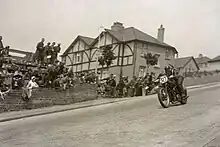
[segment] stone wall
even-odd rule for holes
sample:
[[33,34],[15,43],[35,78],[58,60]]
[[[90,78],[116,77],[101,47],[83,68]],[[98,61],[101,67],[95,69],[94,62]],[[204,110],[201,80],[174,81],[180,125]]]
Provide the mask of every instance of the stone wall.
[[193,78],[189,77],[191,78],[186,78],[184,81],[184,85],[187,86],[201,85],[204,84],[216,82],[220,82],[220,75],[218,74],[214,74],[216,75],[210,75],[204,76],[200,78],[200,77]]
[[96,85],[83,84],[79,84],[72,88],[65,91],[59,90],[55,90],[47,89],[43,88],[43,89],[40,88],[34,91],[30,101],[28,103],[23,101],[21,97],[22,90],[13,90],[6,96],[5,100],[0,100],[0,112],[15,111],[17,111],[25,109],[32,109],[57,105],[62,105],[71,104],[79,102],[97,99],[96,89]]

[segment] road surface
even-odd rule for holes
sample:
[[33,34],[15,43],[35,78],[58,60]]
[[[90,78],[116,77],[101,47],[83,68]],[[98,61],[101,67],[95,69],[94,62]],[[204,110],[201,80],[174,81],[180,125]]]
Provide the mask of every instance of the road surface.
[[189,92],[190,98],[187,105],[174,106],[167,109],[161,108],[155,96],[134,98],[123,102],[76,110],[29,118],[0,123],[0,147],[203,147],[220,146],[220,86],[215,86],[217,87],[197,89]]

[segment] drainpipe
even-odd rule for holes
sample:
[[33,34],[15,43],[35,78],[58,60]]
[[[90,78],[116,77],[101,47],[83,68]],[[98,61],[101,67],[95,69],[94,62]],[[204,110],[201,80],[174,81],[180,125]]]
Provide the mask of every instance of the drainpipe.
[[124,54],[124,50],[125,44],[126,43],[122,42],[122,59],[121,57],[122,61],[121,59],[120,73],[120,77],[119,78],[121,79],[123,75],[123,66]]

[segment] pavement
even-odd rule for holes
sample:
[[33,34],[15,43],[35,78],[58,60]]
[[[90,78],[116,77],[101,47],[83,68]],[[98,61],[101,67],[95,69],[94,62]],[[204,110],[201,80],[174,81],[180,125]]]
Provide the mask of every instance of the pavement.
[[[100,99],[83,102],[78,103],[74,104],[66,105],[61,105],[49,107],[42,108],[29,110],[15,111],[3,113],[0,113],[0,122],[10,121],[13,120],[20,119],[24,118],[37,116],[42,115],[46,115],[48,114],[61,112],[78,109],[103,105],[125,101],[130,99],[141,98],[139,97],[132,97],[128,98],[112,98]],[[214,83],[210,83],[203,85],[188,86],[187,89],[189,90],[198,88],[207,87],[220,84],[220,82],[216,82]],[[151,98],[153,96],[149,95],[151,96],[147,96],[147,98]],[[146,97],[145,95],[144,97]]]
[[145,97],[136,97],[125,100],[103,105],[72,110],[49,114],[3,122],[0,123],[0,147],[205,147],[220,146],[220,101],[219,97],[220,93],[220,85],[218,84],[189,90],[190,97],[186,105],[180,105],[172,106],[167,109],[162,108],[159,103],[156,95]]

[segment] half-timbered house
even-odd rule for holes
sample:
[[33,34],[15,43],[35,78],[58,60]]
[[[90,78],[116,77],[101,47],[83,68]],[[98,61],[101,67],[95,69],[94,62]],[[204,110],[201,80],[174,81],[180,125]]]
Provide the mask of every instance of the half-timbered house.
[[[109,69],[106,69],[109,74],[111,73],[117,75],[117,79],[121,76],[128,76],[130,79],[133,76],[144,76],[147,68],[145,59],[141,58],[141,55],[144,53],[149,52],[153,54],[160,54],[158,65],[149,68],[148,71],[158,73],[162,71],[166,65],[170,64],[174,64],[174,59],[178,53],[175,47],[169,45],[164,42],[164,29],[162,25],[158,30],[158,35],[157,39],[133,27],[124,28],[123,23],[115,22],[111,28],[112,29],[105,29],[96,39],[86,37],[78,36],[63,54],[62,58],[66,65],[72,68],[74,72],[79,72],[93,70],[96,68],[97,64],[96,60],[97,56],[98,46],[101,47],[108,45],[111,45],[114,53],[117,58],[113,62],[113,63]],[[102,67],[98,66],[99,70]]]

